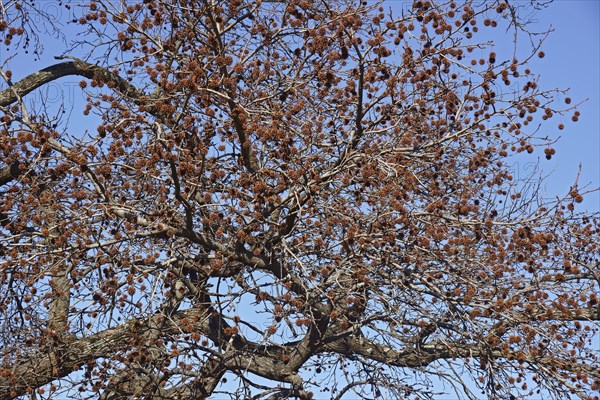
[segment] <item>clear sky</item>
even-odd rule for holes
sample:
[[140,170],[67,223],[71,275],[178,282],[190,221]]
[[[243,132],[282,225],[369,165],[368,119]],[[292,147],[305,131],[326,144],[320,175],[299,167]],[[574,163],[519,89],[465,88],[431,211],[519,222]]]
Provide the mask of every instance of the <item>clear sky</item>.
[[[547,195],[563,195],[577,175],[580,161],[583,169],[578,184],[590,183],[590,188],[600,188],[600,24],[600,0],[559,0],[537,13],[535,17],[540,30],[549,27],[554,29],[543,46],[547,56],[536,62],[535,70],[541,74],[540,86],[547,87],[570,88],[574,104],[587,99],[579,108],[581,115],[578,123],[570,123],[568,116],[565,122],[566,129],[560,132],[561,140],[556,144],[557,155],[550,161],[542,160],[541,165],[546,172],[553,172],[546,185]],[[591,211],[600,211],[600,195],[597,191],[584,198],[583,207]],[[549,127],[555,129],[557,121],[551,120]]]

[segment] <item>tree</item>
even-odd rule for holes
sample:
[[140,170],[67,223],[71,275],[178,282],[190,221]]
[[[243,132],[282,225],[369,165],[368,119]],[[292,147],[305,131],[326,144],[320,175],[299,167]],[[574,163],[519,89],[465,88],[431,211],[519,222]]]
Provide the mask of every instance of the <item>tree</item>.
[[[0,298],[1,322],[0,397],[143,399],[231,398],[308,399],[315,397],[439,398],[441,386],[428,386],[429,379],[444,382],[447,393],[464,398],[529,398],[537,396],[596,398],[600,385],[599,352],[591,342],[598,333],[599,305],[598,215],[574,210],[586,191],[575,182],[563,199],[544,199],[538,174],[519,180],[510,172],[513,161],[543,149],[546,159],[555,152],[548,122],[555,115],[579,117],[565,91],[541,89],[528,63],[542,54],[542,35],[530,34],[516,7],[506,1],[456,3],[417,1],[404,10],[388,10],[389,5],[340,1],[145,0],[122,3],[91,0],[76,23],[88,35],[71,43],[57,62],[27,77],[1,67],[6,89],[0,91],[0,221]],[[35,57],[43,44],[38,25],[31,23],[37,5],[10,1],[3,7],[0,28],[7,51],[33,48]],[[30,93],[66,76],[77,77],[87,101],[81,118],[27,100]],[[484,36],[493,28],[526,34],[530,48],[507,55],[494,52]]]

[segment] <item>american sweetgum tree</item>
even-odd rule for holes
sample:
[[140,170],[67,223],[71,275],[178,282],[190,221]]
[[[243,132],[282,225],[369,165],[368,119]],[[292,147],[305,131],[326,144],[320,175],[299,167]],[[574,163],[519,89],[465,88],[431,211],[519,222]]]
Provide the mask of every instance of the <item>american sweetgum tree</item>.
[[[575,209],[585,192],[576,182],[565,184],[565,198],[544,199],[537,174],[521,180],[511,174],[515,159],[551,157],[559,120],[578,119],[579,113],[564,91],[540,88],[529,61],[543,55],[541,36],[530,34],[515,5],[504,1],[466,3],[418,1],[408,5],[332,1],[148,0],[119,3],[101,0],[82,5],[64,4],[78,16],[68,28],[88,32],[68,42],[56,63],[28,76],[3,65],[0,104],[0,397],[133,399],[244,398],[292,399],[366,397],[403,398],[596,398],[600,387],[597,340],[599,313],[598,214],[581,214]],[[44,17],[35,3],[7,1],[0,17],[5,57],[28,48],[35,57],[45,38],[31,16]],[[29,100],[28,94],[68,76],[77,81],[86,104],[69,114]],[[519,33],[527,49],[503,53],[487,40],[495,28]]]

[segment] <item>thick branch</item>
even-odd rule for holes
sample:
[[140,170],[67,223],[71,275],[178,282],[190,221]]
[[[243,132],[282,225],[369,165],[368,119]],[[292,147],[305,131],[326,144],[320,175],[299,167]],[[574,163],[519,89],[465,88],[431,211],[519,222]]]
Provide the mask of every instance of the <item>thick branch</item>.
[[[27,393],[28,388],[39,387],[66,376],[75,371],[86,362],[100,358],[109,357],[130,346],[132,335],[145,336],[149,330],[160,329],[160,336],[181,334],[184,325],[188,326],[191,320],[194,326],[218,346],[225,350],[220,358],[221,366],[215,370],[246,370],[269,379],[297,384],[300,379],[296,372],[308,355],[302,353],[300,362],[284,362],[284,355],[295,358],[299,342],[295,342],[280,346],[263,346],[246,340],[240,336],[227,336],[224,332],[228,325],[223,319],[211,314],[210,309],[204,308],[195,308],[173,313],[169,319],[159,313],[149,318],[131,320],[123,324],[88,337],[75,340],[60,346],[43,349],[29,356],[22,357],[6,366],[0,365],[0,370],[8,370],[11,374],[0,376],[0,398],[13,398]],[[211,386],[218,383],[210,381]]]
[[85,62],[81,60],[74,60],[53,65],[31,74],[10,87],[0,92],[0,106],[7,106],[17,101],[19,97],[25,96],[43,85],[65,76],[75,75],[85,77],[89,79],[95,79],[115,87],[118,91],[127,96],[134,99],[140,99],[144,94],[123,78],[105,68]]
[[132,334],[142,334],[152,324],[161,323],[162,334],[180,334],[183,318],[198,320],[202,327],[209,331],[209,320],[202,310],[193,309],[176,313],[169,320],[160,315],[156,315],[150,318],[131,320],[123,324],[88,337],[76,340],[59,347],[41,350],[28,357],[20,358],[9,366],[1,366],[0,370],[10,371],[10,375],[1,375],[0,380],[0,398],[11,398],[25,394],[28,388],[40,387],[56,379],[67,376],[88,361],[104,357],[109,357],[130,345]]
[[[435,343],[415,348],[408,348],[400,350],[373,342],[361,336],[354,336],[335,340],[322,346],[321,351],[332,351],[350,357],[357,355],[392,366],[411,368],[418,368],[428,365],[437,360],[459,358],[478,358],[518,359],[516,352],[509,352],[498,349],[483,349],[477,345],[465,345],[457,343]],[[596,366],[567,361],[554,357],[547,356],[535,358],[531,357],[525,360],[532,365],[553,365],[561,370],[575,373],[581,371],[586,373],[596,379],[600,379],[600,369]]]
[[25,163],[20,162],[16,161],[1,169],[0,170],[0,187],[16,179],[25,172]]
[[184,384],[160,391],[160,399],[186,399],[190,398],[202,400],[206,399],[213,393],[224,374],[225,374],[226,370],[218,358],[211,355],[200,370],[198,374],[199,377],[191,384]]

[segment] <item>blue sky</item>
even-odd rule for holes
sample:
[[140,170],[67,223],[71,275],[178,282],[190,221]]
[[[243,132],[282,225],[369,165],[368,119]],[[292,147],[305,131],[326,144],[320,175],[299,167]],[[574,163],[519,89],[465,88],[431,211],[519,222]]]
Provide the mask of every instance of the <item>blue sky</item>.
[[[545,172],[553,172],[546,184],[547,195],[563,195],[576,178],[580,162],[582,166],[582,171],[579,181],[580,186],[590,182],[590,188],[600,188],[600,31],[599,27],[600,15],[600,0],[562,0],[551,4],[535,16],[540,30],[550,27],[554,29],[544,45],[546,56],[535,63],[535,70],[541,74],[540,86],[548,88],[554,87],[571,89],[570,95],[575,103],[586,100],[579,108],[581,115],[578,123],[571,123],[568,117],[565,121],[566,130],[560,131],[561,139],[556,145],[557,155],[550,161],[542,160],[541,165]],[[591,211],[600,211],[600,195],[597,191],[584,198],[583,207]],[[549,122],[549,128],[555,129],[557,121]]]

